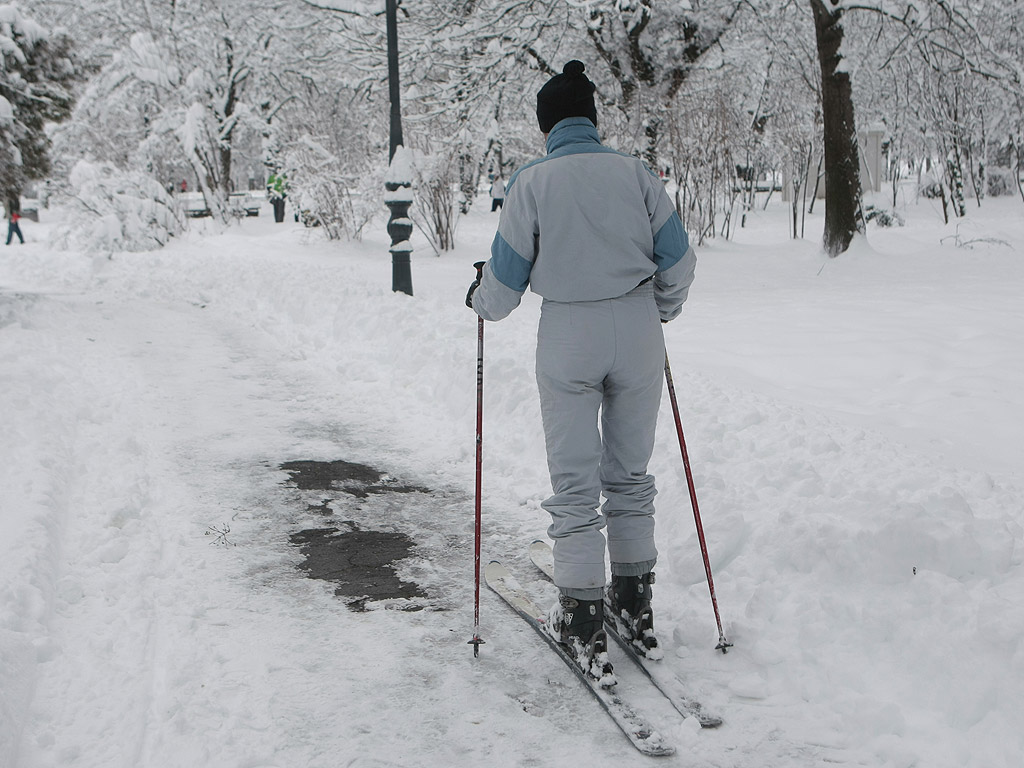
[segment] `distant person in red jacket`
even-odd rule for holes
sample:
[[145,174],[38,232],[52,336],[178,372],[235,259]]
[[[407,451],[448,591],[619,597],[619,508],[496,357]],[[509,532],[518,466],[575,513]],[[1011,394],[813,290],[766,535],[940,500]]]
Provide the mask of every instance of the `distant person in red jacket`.
[[25,241],[19,226],[20,214],[16,211],[12,211],[9,216],[9,225],[6,243],[7,245],[11,244],[13,237],[16,234],[22,245]]

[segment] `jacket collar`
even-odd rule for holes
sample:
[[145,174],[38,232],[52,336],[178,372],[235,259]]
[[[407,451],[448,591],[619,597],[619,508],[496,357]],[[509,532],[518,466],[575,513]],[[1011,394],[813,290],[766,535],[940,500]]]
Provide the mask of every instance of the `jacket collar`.
[[553,127],[548,136],[546,144],[546,148],[548,155],[556,150],[571,144],[584,143],[601,144],[596,126],[586,117],[570,117],[560,121]]

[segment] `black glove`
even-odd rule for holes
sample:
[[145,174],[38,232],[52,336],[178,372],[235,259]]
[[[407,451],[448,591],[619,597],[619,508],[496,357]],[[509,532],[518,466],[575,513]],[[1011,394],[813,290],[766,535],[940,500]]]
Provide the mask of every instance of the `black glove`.
[[473,265],[476,269],[477,273],[476,278],[469,288],[466,298],[466,306],[473,309],[472,298],[473,294],[480,284],[482,277],[482,270],[485,264],[482,260]]

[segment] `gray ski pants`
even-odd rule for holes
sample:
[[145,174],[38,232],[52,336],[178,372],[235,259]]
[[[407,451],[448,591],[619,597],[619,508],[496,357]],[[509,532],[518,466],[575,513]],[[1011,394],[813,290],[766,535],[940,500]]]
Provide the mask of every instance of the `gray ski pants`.
[[[542,504],[553,520],[547,534],[553,539],[555,582],[568,596],[586,600],[600,599],[605,585],[605,526],[612,573],[619,575],[639,575],[653,568],[657,558],[654,536],[654,478],[646,472],[652,452],[662,389],[665,356],[664,339],[652,284],[647,282],[622,297],[600,301],[563,303],[544,300],[539,324],[536,369],[553,495]],[[598,511],[602,491],[606,500]]]

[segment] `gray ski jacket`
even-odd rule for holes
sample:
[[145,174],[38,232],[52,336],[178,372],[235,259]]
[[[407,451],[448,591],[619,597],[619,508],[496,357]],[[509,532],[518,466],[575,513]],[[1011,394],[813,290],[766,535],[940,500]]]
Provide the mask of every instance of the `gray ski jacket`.
[[652,276],[660,319],[669,321],[678,315],[694,277],[696,258],[680,220],[660,180],[640,160],[602,146],[595,126],[587,118],[573,117],[558,122],[548,136],[546,156],[519,169],[509,180],[499,225],[480,284],[472,296],[473,309],[486,320],[501,320],[518,306],[527,287],[547,300],[559,302],[594,301],[622,296]]

